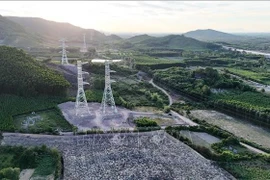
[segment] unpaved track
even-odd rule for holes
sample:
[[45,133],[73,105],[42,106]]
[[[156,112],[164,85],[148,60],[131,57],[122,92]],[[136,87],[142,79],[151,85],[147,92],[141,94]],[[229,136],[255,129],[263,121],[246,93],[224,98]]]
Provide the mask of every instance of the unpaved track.
[[[173,117],[177,117],[183,121],[191,126],[198,126],[198,124],[187,118],[181,115],[176,112],[171,110],[171,112],[173,116]],[[168,105],[171,106],[173,102],[171,97],[169,93],[167,91],[160,87],[155,84],[154,83],[152,78],[149,82],[150,83],[155,87],[159,89],[167,95],[169,99],[170,104]],[[261,150],[246,144],[241,142],[241,145],[245,146],[248,149],[254,152],[258,153],[267,154],[267,153]]]
[[153,79],[152,79],[148,82],[150,83],[155,87],[160,90],[165,94],[168,96],[169,101],[169,105],[170,107],[173,103],[172,97],[170,95],[167,91],[160,87],[156,85],[153,81]]
[[[187,118],[181,115],[176,112],[171,110],[172,115],[174,119],[180,119],[186,123],[191,126],[197,126],[198,124]],[[150,83],[155,87],[160,90],[165,94],[168,96],[169,102],[169,106],[171,106],[173,102],[171,95],[164,89],[160,87],[153,82],[153,79],[152,79],[148,82]]]

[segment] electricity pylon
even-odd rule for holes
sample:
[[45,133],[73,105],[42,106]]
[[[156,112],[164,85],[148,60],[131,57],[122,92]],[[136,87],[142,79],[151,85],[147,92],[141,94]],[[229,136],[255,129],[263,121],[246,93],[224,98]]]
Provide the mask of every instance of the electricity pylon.
[[66,51],[66,47],[69,47],[67,46],[66,46],[65,42],[66,40],[67,39],[63,38],[59,41],[62,42],[62,46],[59,47],[62,47],[62,51],[58,52],[61,53],[62,53],[62,57],[61,62],[62,65],[66,64],[70,64],[68,63],[67,52],[69,51]]
[[85,53],[87,52],[86,40],[85,39],[85,33],[84,35],[84,42],[83,46],[80,51],[80,52]]
[[110,67],[109,62],[107,59],[105,62],[105,86],[102,100],[101,107],[101,112],[103,116],[103,117],[111,115],[114,115],[118,113],[115,103],[111,87],[111,83],[116,81],[110,79],[110,73],[115,71],[110,70]]
[[83,115],[85,113],[91,114],[89,110],[88,104],[86,98],[84,89],[84,85],[89,84],[89,83],[83,81],[83,74],[89,74],[86,72],[82,71],[82,63],[81,61],[77,61],[78,79],[78,88],[77,92],[75,108],[76,110],[76,117],[79,114]]

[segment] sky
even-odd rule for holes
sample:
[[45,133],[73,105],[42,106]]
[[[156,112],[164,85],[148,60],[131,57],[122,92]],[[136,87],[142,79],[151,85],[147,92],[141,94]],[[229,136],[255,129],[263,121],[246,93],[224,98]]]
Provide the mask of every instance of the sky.
[[270,1],[0,1],[0,15],[5,16],[39,17],[49,20],[60,22],[67,22],[80,27],[99,30],[103,32],[116,33],[130,32],[133,33],[182,33],[193,30],[200,29],[213,29],[225,32],[270,32]]

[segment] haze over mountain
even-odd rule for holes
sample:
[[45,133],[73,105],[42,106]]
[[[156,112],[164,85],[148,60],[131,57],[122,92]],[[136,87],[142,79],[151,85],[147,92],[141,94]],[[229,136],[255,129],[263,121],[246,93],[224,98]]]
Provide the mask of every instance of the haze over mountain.
[[224,41],[228,42],[229,41],[237,41],[245,39],[245,37],[244,36],[240,36],[227,33],[218,31],[211,29],[200,29],[198,30],[190,31],[183,34],[187,37],[193,38],[202,41],[207,41],[211,42]]
[[37,36],[26,31],[23,26],[20,25],[0,15],[0,44],[3,44],[13,46],[20,46],[18,47],[27,46],[35,46],[42,42],[42,39],[40,39],[40,36]]
[[134,43],[138,43],[142,41],[153,39],[156,38],[151,36],[150,36],[146,34],[142,34],[144,35],[137,35],[130,38],[126,39],[127,42]]
[[59,46],[60,42],[58,41],[62,38],[66,38],[69,44],[72,44],[72,46],[81,46],[83,39],[83,34],[85,34],[87,42],[91,41],[93,43],[100,43],[116,41],[123,39],[115,35],[108,36],[93,29],[84,29],[73,25],[68,23],[63,23],[51,21],[46,20],[41,18],[25,17],[6,17],[0,16],[0,28],[1,32],[0,38],[2,44],[16,46],[20,47],[24,46]]
[[[212,37],[212,41],[220,40],[223,38],[228,39],[228,36],[233,37],[235,36],[213,30],[201,31],[196,31],[184,34],[185,35],[169,35],[161,37],[155,37],[144,34],[135,36],[127,39],[123,39],[116,35],[110,35],[106,36],[105,34],[93,29],[84,29],[68,23],[63,23],[45,20],[41,18],[25,17],[1,17],[1,21],[0,28],[3,29],[3,33],[1,37],[2,41],[2,44],[23,47],[42,47],[51,46],[56,47],[60,45],[59,40],[63,37],[67,39],[69,46],[81,47],[83,40],[83,34],[86,34],[86,41],[96,46],[102,44],[109,43],[121,45],[118,47],[131,48],[158,48],[181,49],[190,49],[201,50],[217,48],[215,45],[197,40],[198,39],[206,41],[210,41],[208,37]],[[193,36],[195,39],[185,36]],[[206,38],[199,38],[204,37]]]
[[214,44],[200,41],[192,38],[186,37],[183,35],[170,35],[162,37],[154,37],[147,35],[140,35],[142,36],[137,36],[127,39],[126,41],[131,43],[135,46],[139,48],[160,48],[177,49],[194,50],[198,50],[215,49],[219,47],[215,45]]

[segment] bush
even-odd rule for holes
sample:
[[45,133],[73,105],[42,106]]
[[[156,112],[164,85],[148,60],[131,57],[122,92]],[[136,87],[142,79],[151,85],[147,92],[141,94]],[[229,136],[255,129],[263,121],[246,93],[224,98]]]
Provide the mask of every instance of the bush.
[[170,107],[169,106],[165,106],[164,108],[164,112],[167,113],[171,112],[170,111]]
[[144,117],[142,118],[141,118],[134,120],[134,124],[135,123],[137,127],[157,127],[158,125],[157,123],[149,118],[145,117]]
[[38,153],[33,150],[35,149],[30,148],[32,149],[29,149],[25,150],[19,160],[19,165],[21,169],[33,168],[37,166],[37,163]]
[[0,171],[0,179],[14,180],[18,180],[19,178],[20,173],[20,169],[19,168],[15,168],[7,167],[9,168],[5,168]]

